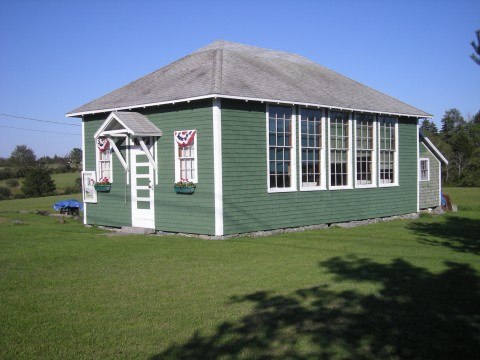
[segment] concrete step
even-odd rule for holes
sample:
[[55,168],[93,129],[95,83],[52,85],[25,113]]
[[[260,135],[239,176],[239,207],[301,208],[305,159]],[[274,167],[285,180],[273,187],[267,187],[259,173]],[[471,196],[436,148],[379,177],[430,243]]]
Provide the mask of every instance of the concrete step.
[[131,227],[125,226],[121,228],[120,233],[131,234],[139,234],[144,235],[155,234],[155,229],[144,228],[140,227]]

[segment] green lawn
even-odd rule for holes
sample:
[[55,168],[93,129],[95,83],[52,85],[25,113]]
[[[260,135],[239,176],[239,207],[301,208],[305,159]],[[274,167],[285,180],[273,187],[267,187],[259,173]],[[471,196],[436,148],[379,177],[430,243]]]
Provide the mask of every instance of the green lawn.
[[[256,238],[244,237],[221,241],[208,241],[176,236],[137,236],[107,237],[97,228],[87,228],[71,219],[63,225],[49,216],[0,212],[0,358],[87,359],[97,358],[180,359],[475,359],[480,352],[480,210],[467,210],[442,216],[423,215],[419,220],[401,220],[348,229],[337,228]],[[28,201],[0,201],[0,211],[17,209],[23,206],[34,209],[54,202],[53,197]],[[479,189],[452,189],[451,194],[457,193],[459,206],[477,209],[473,200]],[[21,220],[23,224],[13,225],[13,220]]]

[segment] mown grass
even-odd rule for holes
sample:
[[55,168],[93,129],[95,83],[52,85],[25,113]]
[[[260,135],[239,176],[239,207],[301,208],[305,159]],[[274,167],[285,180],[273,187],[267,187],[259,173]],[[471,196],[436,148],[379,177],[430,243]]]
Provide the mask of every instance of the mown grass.
[[[417,220],[400,220],[348,229],[337,228],[257,238],[243,237],[220,242],[173,236],[135,236],[107,237],[100,229],[86,227],[72,220],[62,224],[50,217],[9,212],[0,214],[0,358],[81,358],[223,359],[278,358],[446,359],[475,358],[480,349],[479,329],[480,277],[479,247],[480,211],[462,211],[442,216],[424,216]],[[34,203],[8,206],[43,206],[45,197]],[[13,225],[15,219],[24,223]]]

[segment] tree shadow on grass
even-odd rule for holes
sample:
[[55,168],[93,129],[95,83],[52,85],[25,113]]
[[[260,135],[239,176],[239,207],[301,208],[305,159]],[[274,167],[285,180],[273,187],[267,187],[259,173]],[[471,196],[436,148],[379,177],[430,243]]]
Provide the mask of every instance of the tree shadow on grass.
[[[335,275],[335,284],[300,289],[288,295],[280,295],[267,292],[258,292],[232,298],[233,303],[252,303],[253,309],[236,323],[223,322],[212,335],[195,334],[185,343],[173,345],[151,359],[332,359],[474,359],[480,352],[480,289],[479,278],[470,266],[456,263],[446,263],[447,269],[443,273],[435,274],[400,259],[395,260],[389,264],[379,264],[366,259],[337,257],[319,264]],[[345,283],[360,285],[375,285],[380,288],[376,293],[350,290],[335,291],[336,286]]]
[[[420,243],[436,246],[443,246],[459,252],[470,253],[480,256],[480,221],[463,217],[449,216],[442,223],[434,222],[436,223],[415,222],[411,224],[409,228],[418,235],[420,236]],[[429,237],[434,237],[433,239]]]

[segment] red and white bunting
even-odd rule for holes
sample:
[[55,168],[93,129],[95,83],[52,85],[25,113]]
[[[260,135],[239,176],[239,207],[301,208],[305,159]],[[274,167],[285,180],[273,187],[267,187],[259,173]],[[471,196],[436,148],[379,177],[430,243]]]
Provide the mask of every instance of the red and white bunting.
[[108,150],[109,146],[109,141],[105,138],[97,138],[96,143],[96,144],[98,148],[101,152]]
[[193,142],[196,134],[196,130],[183,130],[181,131],[175,131],[174,133],[175,139],[177,143],[180,147],[185,147],[191,145]]

